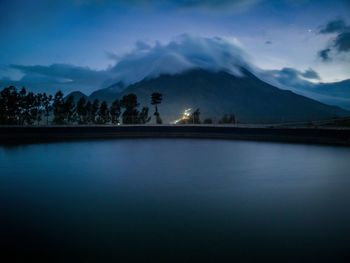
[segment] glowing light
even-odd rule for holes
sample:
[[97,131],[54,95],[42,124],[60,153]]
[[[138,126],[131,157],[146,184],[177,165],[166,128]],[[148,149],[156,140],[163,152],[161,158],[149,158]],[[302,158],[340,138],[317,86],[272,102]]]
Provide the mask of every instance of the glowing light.
[[189,108],[185,110],[184,111],[181,117],[173,122],[173,124],[176,124],[182,121],[188,120],[189,119],[191,115],[191,110],[193,109]]

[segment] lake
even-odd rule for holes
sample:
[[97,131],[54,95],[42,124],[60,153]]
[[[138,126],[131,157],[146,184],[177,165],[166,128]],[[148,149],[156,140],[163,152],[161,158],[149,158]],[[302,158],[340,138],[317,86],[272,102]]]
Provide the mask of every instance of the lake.
[[350,148],[341,147],[263,142],[193,139],[122,139],[51,143],[0,147],[0,225],[1,259],[11,256],[6,262],[27,261],[31,258],[53,262],[258,262],[321,262],[350,262]]

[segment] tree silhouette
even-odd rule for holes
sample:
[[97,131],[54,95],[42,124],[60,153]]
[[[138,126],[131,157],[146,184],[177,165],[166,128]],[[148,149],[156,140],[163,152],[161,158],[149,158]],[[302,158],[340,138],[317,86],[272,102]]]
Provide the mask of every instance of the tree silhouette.
[[97,115],[100,105],[100,103],[98,99],[95,99],[92,104],[91,109],[91,121],[92,123],[96,123],[97,119]]
[[[119,123],[119,118],[121,114],[121,108],[125,109],[122,115],[123,123],[128,124],[144,124],[150,121],[149,112],[148,107],[143,107],[141,111],[138,110],[139,103],[135,94],[129,94],[124,96],[121,101],[115,99],[110,108],[106,101],[100,102],[96,99],[93,103],[86,101],[85,97],[80,98],[75,106],[74,97],[70,96],[65,98],[61,91],[56,92],[54,96],[43,93],[38,93],[28,92],[24,87],[18,91],[14,86],[9,86],[0,91],[0,124],[21,125],[40,125],[43,116],[46,116],[46,125],[49,125],[49,118],[53,112],[52,124],[71,124],[76,122],[79,124],[93,123],[102,124],[111,123],[115,124]],[[158,99],[158,104],[162,101]],[[159,115],[157,108],[156,113]]]
[[29,125],[33,125],[33,124],[36,119],[36,110],[35,105],[36,101],[35,94],[32,92],[28,92],[28,93],[24,98],[24,103],[23,101],[24,109],[22,115],[25,122]]
[[236,118],[234,114],[225,114],[219,122],[219,124],[235,124],[236,122]]
[[53,123],[58,124],[64,124],[65,118],[65,113],[64,104],[63,93],[60,91],[58,91],[55,95],[53,99],[53,112],[54,114]]
[[25,116],[27,110],[27,106],[26,101],[27,101],[26,97],[27,95],[27,91],[23,86],[18,95],[18,108],[17,112],[18,116],[18,124],[23,125],[25,121],[24,115]]
[[149,111],[148,107],[143,107],[140,113],[139,112],[138,121],[137,123],[140,124],[145,124],[151,120],[151,117],[148,116],[149,112]]
[[0,94],[1,98],[1,102],[0,104],[3,105],[1,111],[1,116],[0,118],[3,124],[18,124],[18,94],[16,89],[13,85],[2,90]]
[[41,93],[37,93],[39,94],[34,95],[34,102],[33,106],[31,110],[31,114],[33,122],[37,121],[37,125],[39,125],[41,120],[42,120],[42,115],[43,111],[42,102],[43,96]]
[[111,106],[109,111],[110,111],[111,120],[112,124],[118,124],[119,122],[119,118],[121,113],[121,109],[119,100],[118,99],[114,101]]
[[189,118],[188,123],[193,124],[200,124],[200,112],[198,108],[191,114],[191,116]]
[[156,123],[158,124],[162,124],[162,118],[161,120],[160,115],[158,111],[158,105],[161,103],[162,99],[162,94],[157,92],[155,92],[151,94],[151,104],[155,106],[155,109],[154,116],[156,116]]
[[49,123],[49,119],[50,113],[52,110],[53,109],[52,105],[52,101],[53,99],[52,95],[49,95],[49,96],[45,93],[43,93],[42,102],[44,115],[46,118],[46,125],[50,124]]
[[97,115],[98,115],[97,119],[97,123],[101,124],[105,124],[110,121],[110,118],[108,106],[106,102],[104,101],[103,101],[100,106]]
[[83,97],[81,97],[77,103],[76,110],[76,115],[78,123],[79,124],[86,124],[88,120],[87,121],[87,117],[88,113],[87,114],[86,99]]
[[86,119],[86,123],[92,123],[92,118],[93,120],[92,113],[92,103],[89,101],[88,101],[85,106],[87,118]]
[[123,108],[125,108],[125,110],[122,115],[123,123],[126,124],[134,124],[138,123],[138,118],[139,112],[137,109],[137,108],[139,104],[137,101],[137,97],[135,94],[131,93],[132,94],[124,95],[121,101],[120,102],[120,106]]
[[64,107],[64,117],[65,123],[70,123],[74,122],[75,110],[74,96],[70,96],[64,100],[63,109]]
[[204,119],[203,123],[206,124],[212,124],[213,122],[214,121],[210,118],[205,118],[207,119]]

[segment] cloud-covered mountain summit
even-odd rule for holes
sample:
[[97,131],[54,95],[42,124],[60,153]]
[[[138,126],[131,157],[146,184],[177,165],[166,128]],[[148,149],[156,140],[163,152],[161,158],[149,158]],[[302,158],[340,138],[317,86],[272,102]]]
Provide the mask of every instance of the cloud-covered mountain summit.
[[[113,65],[104,70],[99,70],[66,64],[55,64],[47,66],[39,65],[28,66],[22,65],[11,65],[10,67],[19,71],[24,75],[20,80],[0,79],[0,86],[14,85],[20,87],[24,86],[33,91],[43,91],[51,93],[61,90],[66,94],[72,91],[79,90],[87,94],[103,88],[110,88],[112,93],[119,92],[128,86],[149,79],[153,79],[165,74],[174,75],[195,69],[199,69],[214,72],[222,71],[237,77],[243,77],[242,68],[246,69],[261,79],[279,88],[292,90],[300,94],[305,95],[323,102],[350,108],[350,98],[338,98],[332,93],[331,100],[324,91],[320,97],[317,91],[317,84],[311,82],[319,82],[320,78],[317,72],[310,68],[303,71],[291,68],[284,68],[276,70],[262,70],[255,66],[247,53],[238,41],[234,38],[212,37],[196,37],[189,35],[183,35],[167,43],[149,43],[140,41],[128,52],[123,54],[107,53],[113,61]],[[337,31],[347,25],[340,23],[327,25],[323,30],[330,31]],[[342,88],[345,83],[341,83]]]
[[[236,39],[215,37],[214,38],[196,37],[188,35],[183,35],[167,43],[163,43],[157,42],[153,44],[142,42],[137,42],[134,48],[130,51],[124,54],[117,54],[109,53],[109,57],[113,58],[115,62],[114,65],[104,70],[98,70],[66,64],[55,64],[47,66],[39,65],[9,65],[13,69],[19,70],[24,76],[18,81],[13,81],[13,85],[26,86],[30,89],[40,91],[52,88],[55,92],[58,88],[67,91],[80,89],[86,93],[108,86],[115,83],[121,83],[125,86],[138,82],[144,79],[155,78],[162,74],[177,74],[192,69],[201,69],[213,71],[223,70],[237,76],[241,75],[239,67],[250,68],[249,57]],[[0,83],[3,86],[11,83],[8,79],[3,79]]]
[[251,68],[248,56],[240,46],[238,41],[234,39],[214,37],[216,38],[205,38],[195,37],[188,35],[182,35],[177,39],[166,44],[156,43],[153,46],[140,41],[132,51],[120,57],[114,67],[109,70],[115,73],[116,81],[126,84],[132,84],[140,81],[144,79],[155,78],[162,74],[177,74],[192,69],[202,69],[212,71],[225,71],[236,76],[241,76],[240,67]]

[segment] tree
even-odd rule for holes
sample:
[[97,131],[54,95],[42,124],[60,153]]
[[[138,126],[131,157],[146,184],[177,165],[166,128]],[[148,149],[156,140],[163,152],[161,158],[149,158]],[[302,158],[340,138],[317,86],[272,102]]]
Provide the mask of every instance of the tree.
[[148,116],[149,111],[148,107],[143,107],[140,113],[139,114],[138,119],[138,123],[141,124],[145,124],[150,121],[151,117]]
[[0,93],[0,124],[6,124],[7,118],[7,108],[5,102],[5,97],[4,99],[3,94],[4,94],[3,89]]
[[63,124],[65,120],[65,111],[64,106],[63,93],[60,91],[58,91],[55,95],[53,99],[53,112],[54,114],[53,123],[58,124]]
[[39,94],[34,95],[34,102],[33,106],[31,110],[31,115],[33,122],[37,121],[37,125],[39,125],[41,120],[42,120],[42,114],[43,110],[42,103],[43,96],[41,93],[37,93]]
[[138,120],[139,112],[137,109],[137,108],[139,104],[137,101],[137,97],[135,94],[131,93],[132,94],[124,95],[121,101],[120,102],[120,106],[123,108],[125,108],[125,110],[122,115],[123,123],[126,124],[133,124],[138,123]]
[[105,124],[109,122],[110,120],[109,110],[106,101],[103,101],[100,106],[97,115],[98,115],[97,119],[97,123],[101,124]]
[[86,121],[88,123],[92,123],[93,118],[92,113],[92,103],[89,101],[87,102],[85,107],[87,116]]
[[188,121],[188,123],[193,124],[200,124],[200,112],[198,108],[191,114],[191,115]]
[[64,119],[66,123],[70,123],[74,122],[75,112],[75,108],[74,97],[72,96],[70,96],[64,100],[63,108],[64,110]]
[[154,114],[156,117],[156,123],[158,124],[162,124],[162,118],[161,120],[160,115],[158,111],[158,105],[161,103],[162,99],[162,94],[157,92],[155,92],[151,94],[151,104],[155,106],[155,110]]
[[44,115],[46,118],[46,125],[48,125],[49,121],[50,112],[51,112],[53,108],[52,106],[52,102],[53,98],[52,95],[49,95],[49,96],[45,93],[43,93],[42,102]]
[[234,114],[225,114],[219,122],[219,124],[234,124],[236,123],[236,119]]
[[203,123],[206,124],[212,124],[213,122],[211,118],[207,118],[205,119],[204,119]]
[[91,113],[90,118],[91,116],[91,121],[92,123],[96,123],[97,117],[97,113],[99,109],[100,105],[99,100],[97,99],[95,99],[92,104],[91,109]]
[[26,97],[27,95],[27,91],[23,86],[18,95],[18,108],[17,112],[18,116],[18,124],[23,125],[25,120],[24,116],[25,116],[27,109],[26,101],[27,101]]
[[36,107],[35,109],[36,101],[35,94],[32,92],[27,92],[29,93],[25,96],[24,105],[24,110],[22,115],[25,122],[29,125],[33,125],[36,119]]
[[121,109],[119,100],[118,99],[114,101],[111,106],[109,111],[110,111],[111,120],[112,124],[118,124],[119,122],[119,118],[121,113]]
[[87,119],[88,112],[87,114],[86,100],[85,97],[81,97],[77,103],[76,110],[76,115],[78,123],[79,124],[86,124],[88,120]]
[[11,86],[4,89],[0,92],[1,101],[0,106],[1,104],[0,115],[0,120],[2,124],[18,124],[18,98],[19,96],[15,87]]

